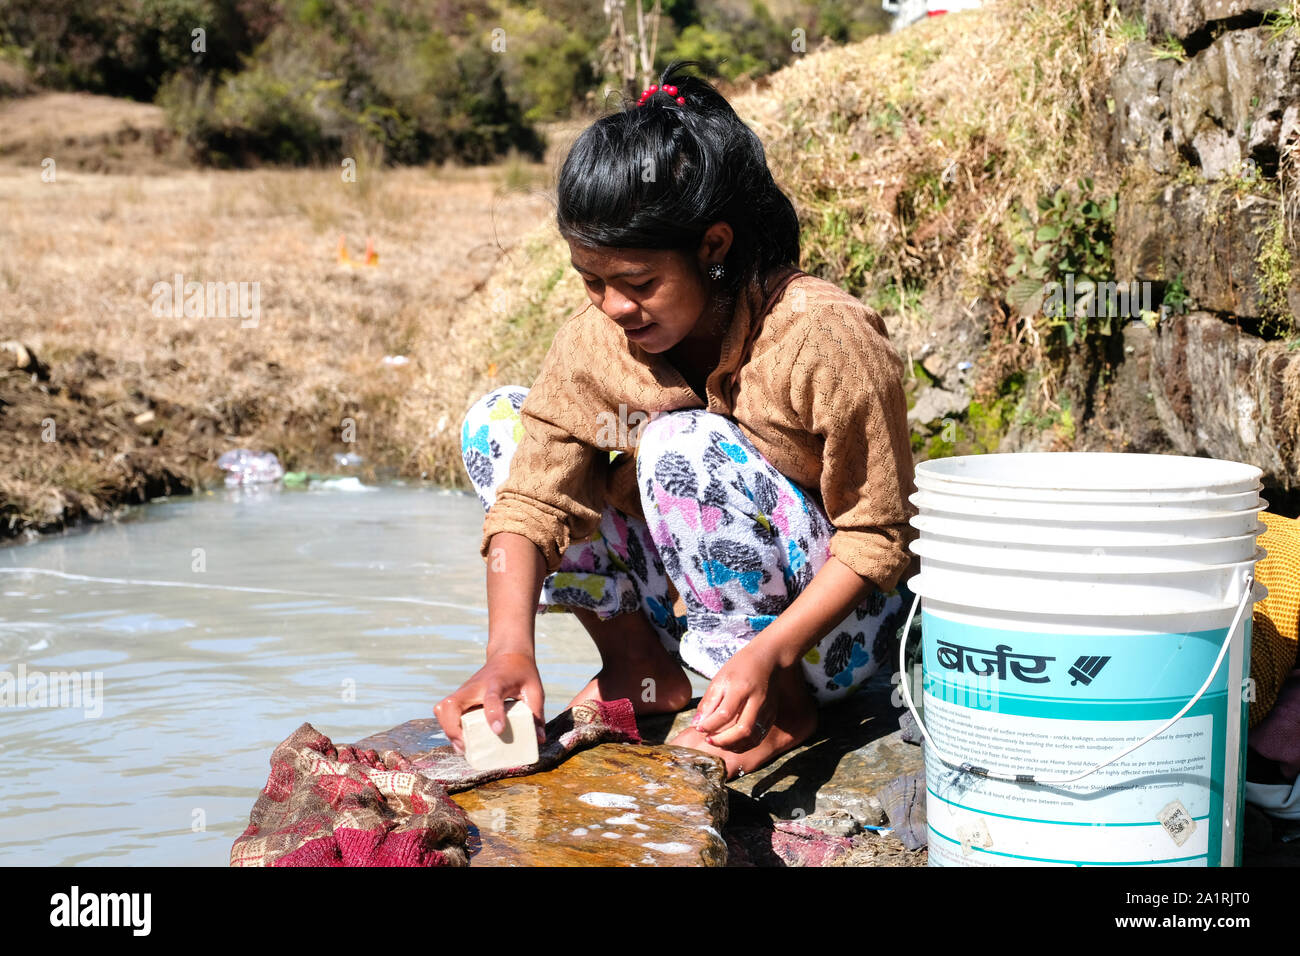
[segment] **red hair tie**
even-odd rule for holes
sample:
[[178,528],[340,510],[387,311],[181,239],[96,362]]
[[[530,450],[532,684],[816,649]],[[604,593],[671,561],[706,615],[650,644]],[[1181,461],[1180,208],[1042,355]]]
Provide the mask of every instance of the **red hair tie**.
[[[678,89],[676,86],[667,84],[662,87],[662,91],[675,98],[678,105],[686,105],[685,97],[678,95]],[[655,92],[661,90],[657,84],[653,84],[644,90],[640,96],[637,106],[643,105]]]

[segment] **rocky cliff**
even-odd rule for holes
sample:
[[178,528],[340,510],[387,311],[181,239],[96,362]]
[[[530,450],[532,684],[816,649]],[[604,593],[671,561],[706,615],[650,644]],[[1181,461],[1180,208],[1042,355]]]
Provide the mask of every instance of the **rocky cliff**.
[[[1097,115],[1107,143],[1106,159],[1124,173],[1115,237],[1115,267],[1120,276],[1163,282],[1181,274],[1192,311],[1165,319],[1151,335],[1145,329],[1126,336],[1126,354],[1147,365],[1146,381],[1161,428],[1150,430],[1150,441],[1169,444],[1175,451],[1248,461],[1262,468],[1276,504],[1294,511],[1300,484],[1300,352],[1294,317],[1300,310],[1300,276],[1296,264],[1297,151],[1300,147],[1300,32],[1290,11],[1275,12],[1278,0],[1147,0],[1127,3],[1127,15],[1143,18],[1149,39],[1132,43],[1111,81],[1109,108]],[[1155,59],[1153,39],[1183,56]],[[1143,376],[1128,376],[1139,388]]]
[[1018,306],[1010,290],[956,303],[937,289],[929,298],[930,320],[896,321],[898,342],[920,365],[912,416],[920,454],[1057,449],[1163,452],[1233,459],[1260,466],[1273,508],[1292,515],[1300,509],[1300,283],[1296,228],[1300,196],[1300,27],[1292,9],[1277,10],[1279,0],[1121,0],[1094,29],[1097,42],[1123,40],[1081,102],[1091,150],[1080,168],[1114,189],[1116,203],[1109,249],[1117,282],[1145,284],[1154,314],[1121,316],[1109,335],[1076,343],[1061,356],[1057,416],[1009,415],[1024,386],[1037,378],[1022,360],[1005,362],[1009,341],[1022,352],[1044,323],[1023,321],[1039,302]]

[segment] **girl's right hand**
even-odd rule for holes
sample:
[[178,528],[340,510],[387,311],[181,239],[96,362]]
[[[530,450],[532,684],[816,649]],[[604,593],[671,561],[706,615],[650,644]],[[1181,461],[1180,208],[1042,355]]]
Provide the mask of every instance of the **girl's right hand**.
[[488,659],[484,666],[472,676],[458,689],[435,706],[434,713],[456,752],[464,754],[461,720],[462,713],[482,704],[489,728],[499,735],[505,726],[505,699],[522,700],[533,714],[539,743],[544,743],[544,693],[534,658],[528,654],[512,652],[499,652]]

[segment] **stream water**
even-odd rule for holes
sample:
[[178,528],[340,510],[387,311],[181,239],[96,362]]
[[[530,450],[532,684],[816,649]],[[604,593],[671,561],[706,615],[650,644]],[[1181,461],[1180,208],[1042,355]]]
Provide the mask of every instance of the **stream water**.
[[[483,510],[471,494],[385,485],[363,491],[293,490],[272,486],[163,500],[133,510],[123,519],[0,549],[0,757],[4,766],[0,819],[0,864],[223,865],[267,776],[270,751],[305,720],[341,744],[422,716],[482,664],[487,635],[479,536]],[[550,718],[560,711],[598,668],[598,655],[580,626],[566,614],[538,618],[538,654]]]

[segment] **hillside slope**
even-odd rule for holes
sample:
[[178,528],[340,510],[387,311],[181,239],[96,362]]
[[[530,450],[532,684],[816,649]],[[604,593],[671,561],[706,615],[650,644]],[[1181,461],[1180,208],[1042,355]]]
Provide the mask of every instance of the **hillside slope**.
[[[1300,344],[1292,318],[1300,286],[1289,268],[1296,242],[1278,218],[1287,170],[1275,157],[1288,132],[1272,119],[1272,140],[1260,136],[1271,116],[1285,107],[1300,115],[1300,86],[1291,67],[1295,28],[1283,29],[1267,13],[1207,23],[1189,12],[1191,52],[1171,33],[1163,4],[1090,0],[1002,0],[977,11],[930,19],[902,32],[807,56],[732,103],[765,143],[773,173],[795,202],[803,227],[803,268],[845,287],[884,312],[895,344],[909,361],[914,449],[918,457],[1014,450],[1119,450],[1202,454],[1253,462],[1263,468],[1275,505],[1294,511],[1300,459]],[[553,225],[545,224],[529,240],[530,255],[505,260],[462,314],[451,348],[464,381],[440,394],[443,412],[454,418],[473,397],[495,384],[532,381],[556,324],[586,299]],[[1272,163],[1225,170],[1205,161],[1191,144],[1174,148],[1167,169],[1153,165],[1148,144],[1176,139],[1170,75],[1190,73],[1178,96],[1242,138],[1238,156],[1275,154]],[[1146,284],[1133,309],[1109,320],[1046,315],[1043,292],[1068,269],[1085,278]],[[1252,215],[1196,220],[1197,205],[1172,211],[1159,197],[1170,183]],[[1227,71],[1198,61],[1245,33],[1258,48],[1258,66]],[[429,451],[443,480],[459,480],[458,452],[449,439]],[[1219,115],[1239,101],[1260,117]],[[1236,257],[1238,275],[1224,278],[1223,258]],[[1182,7],[1213,7],[1213,0],[1182,0]],[[1219,249],[1219,256],[1192,256],[1193,247]],[[1215,86],[1226,71],[1238,86]],[[1171,248],[1152,252],[1155,235]]]
[[[766,145],[773,173],[795,202],[802,225],[803,266],[879,308],[907,365],[916,457],[1030,449],[1126,450],[1208,455],[1258,463],[1274,510],[1294,515],[1300,503],[1300,338],[1296,337],[1295,163],[1300,82],[1296,21],[1271,15],[1258,0],[1004,1],[815,54],[731,97]],[[109,111],[88,133],[8,123],[8,142],[25,144],[0,171],[0,308],[7,338],[26,342],[44,364],[36,375],[16,351],[0,351],[0,427],[9,437],[9,465],[0,476],[0,530],[56,526],[120,503],[211,481],[217,454],[237,445],[274,450],[289,469],[327,469],[334,452],[361,453],[367,473],[464,486],[456,426],[472,399],[498,384],[532,382],[558,324],[587,301],[553,221],[552,185],[565,148],[582,125],[553,130],[546,164],[511,163],[478,171],[361,168],[354,184],[330,170],[204,173],[126,167],[104,176],[79,172],[75,136],[90,136],[92,157],[122,130]],[[188,278],[261,282],[264,313],[255,331],[197,316],[153,317],[149,289],[179,270]],[[1070,269],[1080,276],[1148,284],[1148,312],[1104,321],[1047,314],[1043,290]],[[345,268],[334,261],[340,233],[357,253],[368,235],[378,240],[379,268]],[[52,141],[60,151],[58,184],[40,182],[37,155]],[[57,423],[59,441],[43,440],[48,417]],[[383,366],[386,354],[405,354],[408,365]]]

